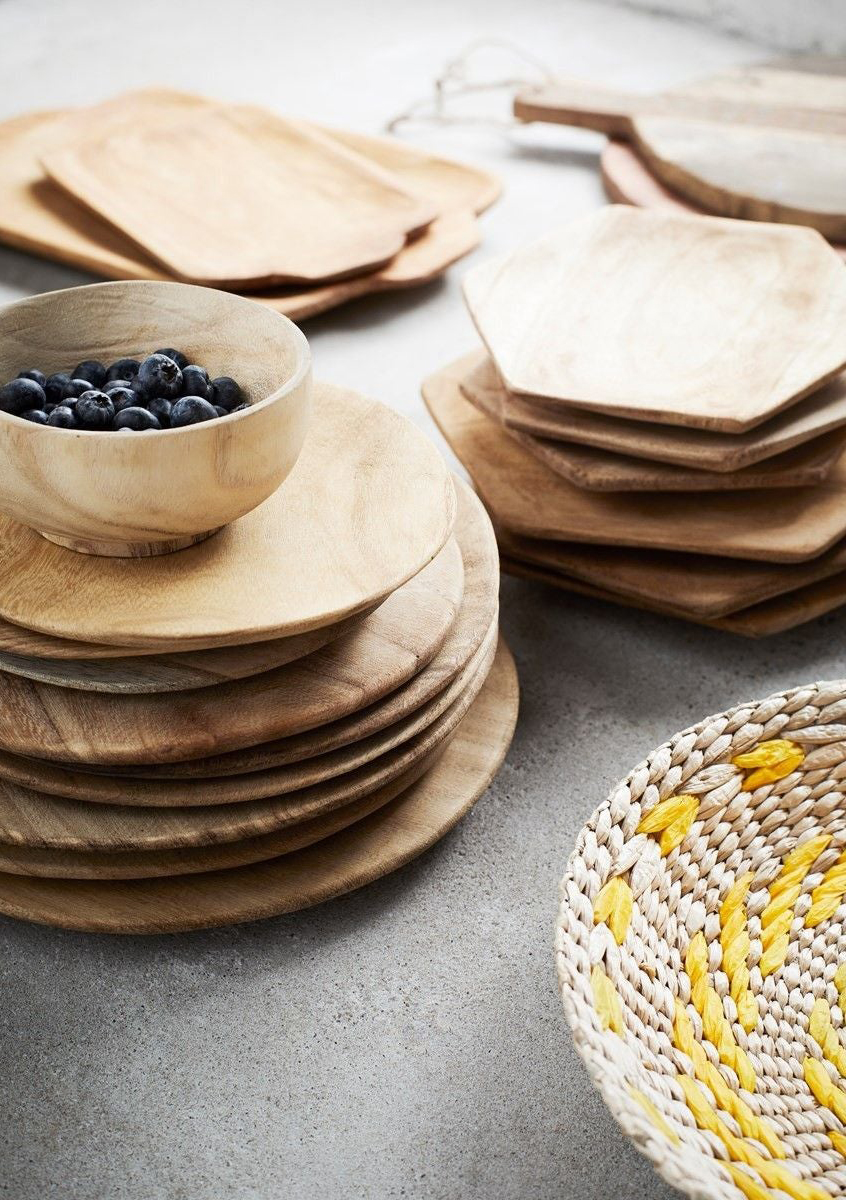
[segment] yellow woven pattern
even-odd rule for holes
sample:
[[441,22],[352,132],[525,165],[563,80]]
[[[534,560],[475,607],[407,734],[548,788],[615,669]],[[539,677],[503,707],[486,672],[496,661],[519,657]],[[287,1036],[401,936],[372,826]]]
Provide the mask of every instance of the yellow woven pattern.
[[737,1045],[730,1024],[724,1014],[722,1000],[708,980],[708,953],[704,936],[700,931],[691,940],[685,960],[685,967],[691,982],[691,1001],[702,1019],[704,1035],[715,1046],[721,1062],[734,1070],[742,1087],[749,1092],[755,1091],[757,1081],[753,1067],[746,1053]]
[[627,1089],[631,1097],[641,1106],[657,1129],[676,1145],[681,1144],[678,1136],[648,1097],[632,1085],[628,1085]]
[[818,1102],[833,1111],[840,1121],[846,1123],[846,1093],[834,1084],[822,1063],[809,1055],[803,1062],[803,1072],[805,1080]]
[[830,1007],[822,997],[815,1001],[812,1011],[809,1024],[809,1032],[821,1047],[824,1055],[835,1067],[841,1076],[846,1077],[846,1053],[841,1046],[838,1036],[832,1024]]
[[622,1035],[624,1030],[621,1002],[613,984],[601,966],[595,964],[591,973],[591,980],[595,1009],[600,1018],[600,1022],[603,1028]]
[[637,833],[660,834],[659,844],[662,855],[667,855],[682,842],[692,826],[700,803],[695,796],[688,794],[679,794],[661,802],[642,818],[637,828]]
[[735,1136],[708,1103],[698,1083],[691,1076],[679,1075],[678,1080],[684,1092],[687,1103],[698,1125],[721,1139],[726,1147],[730,1158],[736,1162],[744,1163],[756,1170],[767,1186],[780,1189],[795,1200],[831,1200],[829,1194],[810,1182],[800,1179],[790,1171],[788,1167],[765,1157],[742,1139]]
[[749,872],[737,879],[720,907],[722,966],[729,980],[731,995],[737,1007],[739,1022],[747,1033],[755,1028],[758,1018],[758,1010],[754,995],[749,988],[750,975],[747,963],[750,947],[745,904],[750,885],[754,876]]
[[794,849],[785,860],[780,873],[769,888],[769,901],[761,915],[761,938],[763,953],[759,964],[762,976],[766,977],[783,966],[789,945],[789,930],[794,918],[794,906],[801,891],[802,884],[814,861],[830,842],[832,835],[820,834]]
[[629,925],[633,904],[631,888],[623,878],[618,876],[608,881],[599,892],[594,902],[594,925],[605,921],[619,945],[623,943]]
[[833,915],[839,906],[846,891],[846,850],[840,856],[836,864],[826,871],[822,881],[811,893],[812,904],[805,921],[806,927],[815,927]]
[[846,1157],[846,1135],[837,1131],[828,1131],[828,1136],[834,1148],[841,1156]]
[[728,1171],[736,1185],[749,1200],[773,1200],[771,1191],[757,1183],[752,1176],[733,1163],[720,1163],[723,1168]]
[[761,743],[752,751],[741,754],[732,759],[733,765],[741,769],[752,771],[743,782],[743,791],[753,791],[762,785],[776,781],[787,776],[804,761],[805,753],[796,743],[785,739],[777,739]]

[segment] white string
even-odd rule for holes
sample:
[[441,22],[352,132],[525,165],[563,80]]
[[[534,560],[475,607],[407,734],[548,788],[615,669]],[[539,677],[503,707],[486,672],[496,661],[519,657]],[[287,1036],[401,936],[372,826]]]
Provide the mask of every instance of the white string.
[[[481,125],[489,128],[509,131],[523,123],[512,117],[507,120],[480,114],[461,115],[450,111],[451,104],[457,97],[514,89],[535,83],[552,81],[555,77],[549,67],[529,51],[505,39],[489,38],[472,42],[459,54],[447,62],[441,74],[435,78],[433,95],[415,101],[385,124],[387,131],[393,133],[402,125],[415,123],[440,126],[457,125]],[[503,50],[515,60],[534,69],[532,75],[510,75],[504,78],[476,81],[472,80],[469,69],[472,61],[480,52],[490,49]]]

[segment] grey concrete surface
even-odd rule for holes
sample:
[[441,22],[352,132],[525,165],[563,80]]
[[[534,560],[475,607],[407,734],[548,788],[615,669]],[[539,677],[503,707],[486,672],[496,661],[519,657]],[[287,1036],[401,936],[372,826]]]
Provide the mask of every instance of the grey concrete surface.
[[[523,688],[522,716],[512,751],[495,785],[457,830],[420,861],[359,893],[306,913],[229,930],[181,937],[125,939],[71,935],[0,919],[0,1193],[16,1200],[335,1200],[406,1197],[415,1200],[670,1200],[672,1193],[620,1135],[573,1051],[556,993],[551,948],[557,881],[580,825],[614,782],[659,741],[702,715],[780,687],[842,673],[846,644],[839,615],[772,642],[753,644],[657,618],[564,597],[542,587],[506,580],[502,590],[503,626],[517,657]],[[402,0],[218,3],[1,0],[2,114],[89,100],[144,82],[178,84],[371,130],[426,89],[443,62],[474,38],[490,34],[514,40],[567,73],[590,73],[609,82],[653,87],[764,53],[760,48],[669,20],[572,0]],[[436,437],[418,396],[420,378],[475,343],[459,298],[460,267],[446,281],[404,296],[366,301],[307,324],[319,376],[360,388],[397,407]],[[550,128],[503,134],[476,127],[410,132],[416,141],[497,169],[508,187],[501,204],[485,218],[482,258],[601,203],[594,136]],[[0,251],[0,299],[85,281],[83,275],[9,251]],[[484,72],[514,68],[493,56]]]

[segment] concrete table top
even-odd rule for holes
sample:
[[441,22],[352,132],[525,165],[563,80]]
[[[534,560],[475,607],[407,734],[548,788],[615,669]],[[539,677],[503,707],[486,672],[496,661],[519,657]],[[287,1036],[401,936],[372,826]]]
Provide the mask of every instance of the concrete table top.
[[[558,880],[579,827],[617,779],[665,736],[733,702],[844,671],[843,617],[833,615],[797,632],[759,644],[505,580],[501,619],[521,671],[522,715],[512,752],[494,786],[452,835],[408,868],[349,897],[287,918],[198,935],[124,940],[68,934],[0,919],[0,1181],[13,1200],[345,1200],[355,1198],[542,1200],[669,1199],[673,1194],[617,1130],[574,1053],[556,992],[551,946]],[[0,115],[99,99],[127,87],[167,83],[372,131],[428,89],[444,62],[478,36],[509,38],[563,72],[650,89],[766,54],[765,49],[687,24],[578,0],[430,0],[426,3],[259,0],[246,4],[185,0],[4,2],[0,8],[4,77]],[[462,267],[421,291],[363,301],[306,324],[320,377],[369,392],[406,413],[437,438],[418,394],[422,377],[477,344],[458,292]],[[601,139],[583,132],[541,127],[508,132],[472,125],[409,130],[414,141],[499,171],[507,193],[483,221],[485,242],[472,261],[511,247],[603,202],[596,161]],[[0,249],[0,300],[88,281],[81,273]],[[482,56],[480,74],[515,74],[513,60]],[[472,104],[490,113],[496,106],[480,96]]]

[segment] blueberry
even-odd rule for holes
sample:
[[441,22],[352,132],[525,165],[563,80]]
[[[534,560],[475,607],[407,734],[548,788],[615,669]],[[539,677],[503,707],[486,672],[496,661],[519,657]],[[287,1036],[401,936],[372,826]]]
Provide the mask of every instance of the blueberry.
[[20,371],[17,377],[29,379],[39,384],[44,389],[46,382],[46,377],[44,373],[36,369],[29,369],[31,370]]
[[32,409],[20,414],[23,419],[37,424],[44,425],[48,424],[48,415],[44,410],[38,409]]
[[117,413],[129,407],[134,407],[138,406],[138,397],[129,385],[125,385],[118,387],[113,387],[108,391],[104,391],[104,394],[108,395],[112,403],[115,413]]
[[230,411],[241,402],[242,398],[241,388],[232,377],[219,377],[212,381],[213,394],[212,399],[213,403]]
[[155,415],[146,409],[139,407],[127,407],[118,412],[114,420],[114,428],[118,430],[125,428],[136,431],[161,429],[161,425]]
[[70,376],[64,373],[55,373],[47,378],[44,388],[48,402],[52,404],[59,404],[65,395],[65,391],[71,381]]
[[100,389],[106,380],[106,368],[99,360],[84,360],[75,367],[71,377],[88,380],[92,389]]
[[211,420],[217,419],[217,414],[213,405],[201,397],[189,396],[177,400],[172,409],[171,416],[171,427],[176,428]]
[[186,396],[198,396],[213,403],[213,390],[208,374],[205,369],[195,364],[191,364],[182,369],[183,381],[182,394]]
[[214,407],[218,417],[221,418],[229,415],[228,411],[217,405],[214,405]]
[[131,389],[131,380],[124,378],[119,378],[107,382],[101,390],[107,394],[110,394],[117,389],[120,388]]
[[82,378],[73,377],[67,385],[63,398],[64,404],[69,400],[76,400],[86,392],[91,390],[95,390],[89,382]]
[[111,426],[114,416],[114,406],[110,397],[104,393],[95,389],[91,389],[78,399],[75,411],[76,417],[81,427],[90,430],[104,430]]
[[182,384],[181,370],[174,360],[167,356],[156,353],[144,359],[133,382],[133,387],[137,394],[144,399],[149,399],[155,396],[162,396],[168,399],[172,399],[180,395]]
[[73,410],[65,406],[56,406],[49,415],[46,423],[51,426],[69,429],[79,428]]
[[18,378],[8,383],[0,389],[0,411],[17,415],[30,410],[43,410],[46,399],[45,393],[41,386],[33,380],[24,378]]
[[171,423],[172,402],[163,397],[155,397],[147,402],[145,406],[149,412],[155,416],[162,428],[169,428]]
[[132,358],[120,358],[113,363],[108,369],[106,373],[106,381],[107,383],[117,380],[131,380],[137,374],[140,364],[139,360]]
[[162,355],[169,358],[176,363],[181,370],[189,365],[189,360],[185,354],[173,348],[164,348],[156,351],[155,355]]

